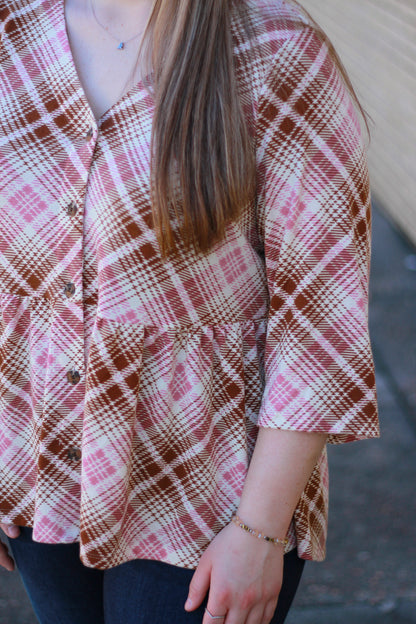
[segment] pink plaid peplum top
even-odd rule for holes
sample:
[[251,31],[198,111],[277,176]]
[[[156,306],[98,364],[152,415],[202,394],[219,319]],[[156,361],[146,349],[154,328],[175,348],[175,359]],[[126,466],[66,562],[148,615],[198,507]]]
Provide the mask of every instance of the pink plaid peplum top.
[[[79,542],[81,559],[86,566],[105,569],[135,558],[149,558],[193,569],[212,538],[229,522],[238,505],[258,426],[327,434],[329,443],[338,443],[379,436],[374,375],[367,323],[370,203],[365,147],[357,114],[324,42],[290,2],[250,0],[246,5],[253,32],[248,36],[233,16],[235,67],[257,157],[257,195],[228,226],[225,238],[204,254],[184,248],[163,261],[152,226],[149,180],[153,93],[143,79],[132,87],[97,121],[94,117],[76,72],[66,32],[63,0],[0,0],[1,56],[0,71],[0,520],[32,527],[34,540],[47,543]],[[298,504],[288,535],[287,551],[296,547],[301,558],[320,560],[325,556],[328,489],[327,457],[324,451]]]

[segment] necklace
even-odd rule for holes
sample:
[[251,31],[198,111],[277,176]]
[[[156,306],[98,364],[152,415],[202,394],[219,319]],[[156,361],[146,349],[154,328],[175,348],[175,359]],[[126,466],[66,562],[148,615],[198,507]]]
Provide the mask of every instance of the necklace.
[[130,38],[126,40],[122,40],[109,31],[107,27],[99,20],[96,14],[94,3],[94,0],[90,0],[91,11],[95,21],[111,38],[118,42],[117,50],[124,50],[126,45],[138,37],[142,34],[143,30],[140,31]]

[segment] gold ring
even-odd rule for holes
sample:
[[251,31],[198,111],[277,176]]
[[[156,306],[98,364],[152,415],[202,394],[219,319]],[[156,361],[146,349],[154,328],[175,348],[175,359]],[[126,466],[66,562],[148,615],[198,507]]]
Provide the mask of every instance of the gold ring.
[[209,616],[212,619],[223,619],[227,616],[225,615],[215,615],[211,614],[207,607],[206,606],[205,611]]

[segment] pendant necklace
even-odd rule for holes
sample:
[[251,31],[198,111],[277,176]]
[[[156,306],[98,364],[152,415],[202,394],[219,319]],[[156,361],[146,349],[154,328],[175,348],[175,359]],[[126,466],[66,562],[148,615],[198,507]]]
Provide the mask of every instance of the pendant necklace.
[[96,14],[94,3],[94,0],[90,0],[91,11],[95,21],[111,38],[118,42],[117,49],[122,51],[128,43],[139,37],[142,34],[143,30],[140,31],[130,38],[126,40],[121,40],[109,31],[107,27],[99,20]]

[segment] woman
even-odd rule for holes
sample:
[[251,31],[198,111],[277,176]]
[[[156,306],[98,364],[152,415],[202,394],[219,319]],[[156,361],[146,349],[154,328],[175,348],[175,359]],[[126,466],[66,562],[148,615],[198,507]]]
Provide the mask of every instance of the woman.
[[[297,587],[305,559],[324,559],[327,505],[326,442],[340,443],[378,435],[373,368],[367,328],[367,294],[370,206],[365,154],[352,92],[327,39],[295,3],[269,0],[155,0],[12,0],[1,0],[1,102],[0,131],[2,343],[1,348],[0,520],[41,624],[119,622],[261,624],[283,622]],[[13,570],[13,561],[3,545],[0,564]]]

